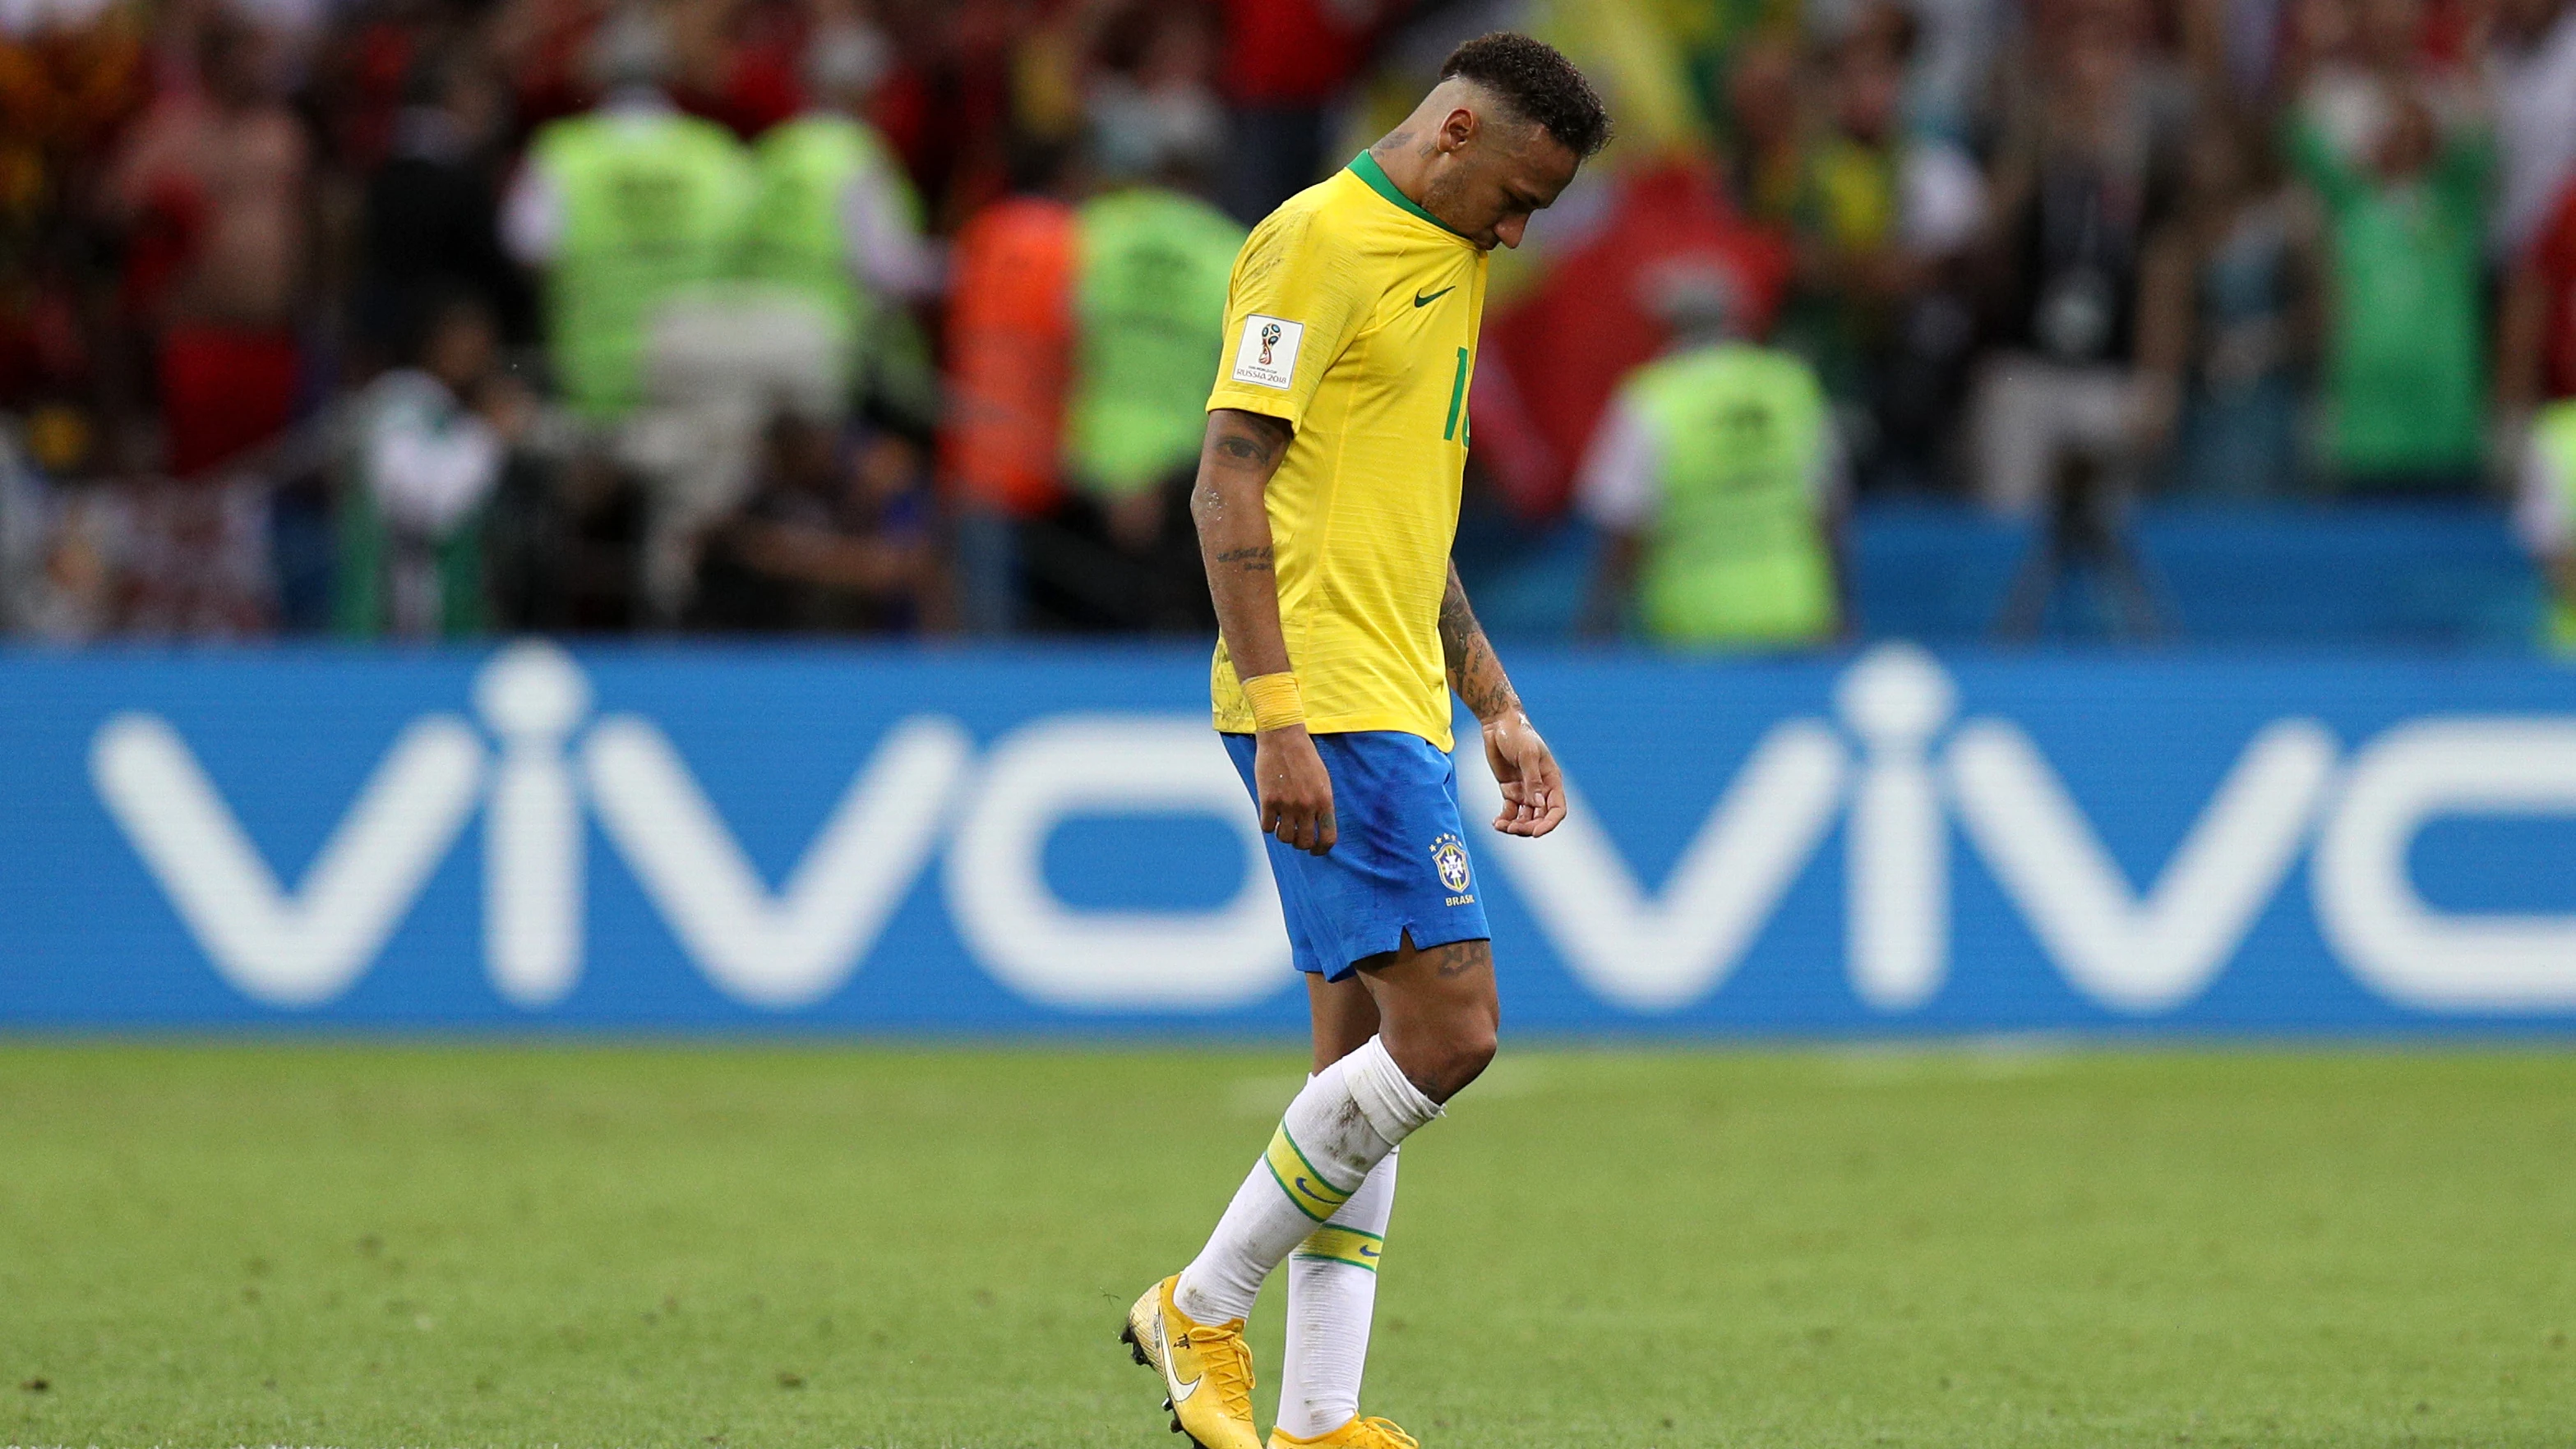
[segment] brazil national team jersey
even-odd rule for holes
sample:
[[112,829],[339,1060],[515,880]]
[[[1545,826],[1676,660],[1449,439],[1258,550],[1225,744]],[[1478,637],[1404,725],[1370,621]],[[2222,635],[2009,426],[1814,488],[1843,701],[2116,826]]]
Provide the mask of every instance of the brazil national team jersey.
[[[1365,152],[1350,167],[1290,199],[1256,228],[1235,262],[1228,292],[1226,340],[1209,405],[1277,417],[1294,427],[1294,438],[1266,493],[1285,642],[1313,732],[1402,731],[1451,749],[1451,716],[1437,619],[1457,522],[1468,429],[1466,403],[1486,286],[1487,254],[1405,198]],[[1251,732],[1254,722],[1222,638],[1211,669],[1215,724],[1221,732]]]

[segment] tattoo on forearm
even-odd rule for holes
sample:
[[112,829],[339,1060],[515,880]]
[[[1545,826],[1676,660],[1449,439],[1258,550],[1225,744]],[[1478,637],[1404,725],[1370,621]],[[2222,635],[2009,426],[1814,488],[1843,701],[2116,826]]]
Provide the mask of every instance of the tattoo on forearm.
[[1266,468],[1276,461],[1292,434],[1284,423],[1261,415],[1228,409],[1216,414],[1216,429],[1211,440],[1212,451],[1226,464],[1256,469]]
[[1474,615],[1453,566],[1440,609],[1438,623],[1450,685],[1479,720],[1489,720],[1504,712],[1521,708],[1519,700]]
[[1213,556],[1213,562],[1220,564],[1235,564],[1247,572],[1274,572],[1274,547],[1265,545],[1256,547],[1245,547],[1222,550]]
[[1293,436],[1288,426],[1277,419],[1233,409],[1220,409],[1210,415],[1210,429],[1201,466],[1189,499],[1191,514],[1203,537],[1222,525],[1228,511],[1230,494],[1242,505],[1258,511],[1260,492]]

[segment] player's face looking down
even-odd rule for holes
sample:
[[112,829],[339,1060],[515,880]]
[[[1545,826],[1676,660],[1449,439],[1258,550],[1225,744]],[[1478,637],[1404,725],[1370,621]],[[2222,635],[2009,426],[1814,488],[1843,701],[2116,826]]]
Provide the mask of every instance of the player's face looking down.
[[1531,215],[1555,202],[1579,168],[1579,158],[1540,127],[1515,117],[1472,84],[1454,80],[1437,87],[1423,109],[1436,121],[1421,147],[1421,206],[1444,224],[1484,249],[1519,246]]

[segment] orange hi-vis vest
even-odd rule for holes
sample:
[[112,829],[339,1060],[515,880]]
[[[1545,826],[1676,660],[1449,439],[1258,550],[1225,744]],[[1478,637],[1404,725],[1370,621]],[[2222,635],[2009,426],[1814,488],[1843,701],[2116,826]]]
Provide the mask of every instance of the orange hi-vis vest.
[[1015,196],[984,208],[964,227],[954,245],[947,325],[949,401],[939,440],[941,472],[956,501],[1020,518],[1052,511],[1062,496],[1060,457],[1074,339],[1072,302],[1077,249],[1074,209],[1051,199]]

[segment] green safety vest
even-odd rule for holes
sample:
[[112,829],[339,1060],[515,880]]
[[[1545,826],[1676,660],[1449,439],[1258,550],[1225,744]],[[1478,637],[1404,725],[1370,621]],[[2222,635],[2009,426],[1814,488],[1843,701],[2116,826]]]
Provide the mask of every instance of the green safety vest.
[[[2566,509],[2576,515],[2576,400],[2558,402],[2542,410],[2532,423],[2536,443],[2555,472],[2554,482],[2561,491]],[[2576,600],[2557,592],[2552,581],[2548,645],[2559,654],[2576,655]]]
[[1065,449],[1073,478],[1090,492],[1119,498],[1152,487],[1197,458],[1205,430],[1205,408],[1213,360],[1222,349],[1229,275],[1248,233],[1225,214],[1192,197],[1148,186],[1110,192],[1084,203],[1076,213],[1075,363],[1068,404]]
[[720,277],[730,262],[748,181],[740,146],[725,129],[689,116],[592,114],[552,122],[539,132],[531,149],[561,194],[563,231],[548,280],[550,346],[559,387],[574,409],[599,420],[619,417],[641,402],[643,352],[652,313],[679,292]]
[[1639,601],[1644,628],[1657,641],[1685,645],[1792,645],[1829,640],[1839,629],[1839,608],[1830,543],[1814,480],[1827,446],[1826,402],[1812,369],[1786,352],[1729,344],[1678,354],[1640,368],[1623,386],[1622,399],[1650,432],[1658,463],[1660,506],[1643,540]]
[[873,128],[847,117],[817,114],[800,117],[772,127],[752,150],[753,187],[737,267],[742,278],[785,287],[815,304],[854,363],[864,354],[881,305],[851,273],[840,199],[851,180],[872,170],[884,173],[892,183],[889,190],[910,209],[912,225],[920,226],[920,207],[910,185]]

